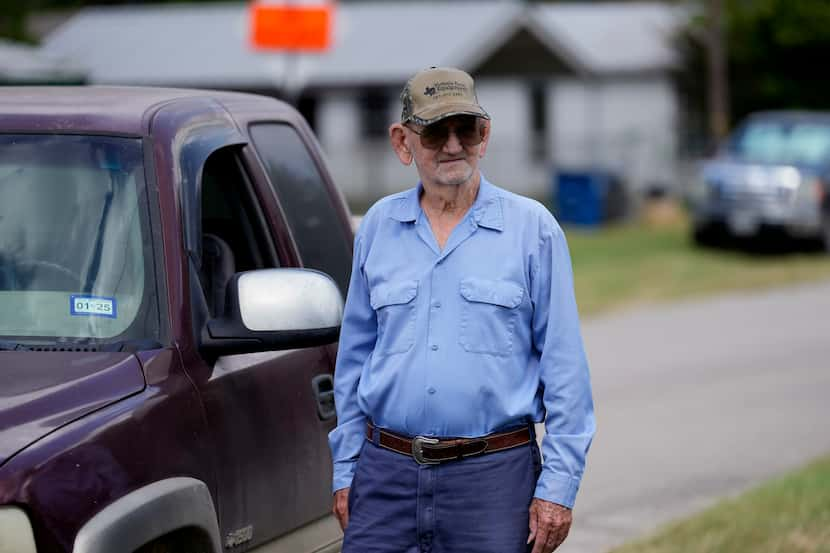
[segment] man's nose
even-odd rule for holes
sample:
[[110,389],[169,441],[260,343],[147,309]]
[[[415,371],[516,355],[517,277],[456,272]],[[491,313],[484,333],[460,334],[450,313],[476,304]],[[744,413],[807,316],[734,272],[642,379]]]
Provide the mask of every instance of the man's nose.
[[457,152],[463,149],[463,146],[454,128],[448,129],[448,134],[447,139],[444,145],[444,150],[448,152]]

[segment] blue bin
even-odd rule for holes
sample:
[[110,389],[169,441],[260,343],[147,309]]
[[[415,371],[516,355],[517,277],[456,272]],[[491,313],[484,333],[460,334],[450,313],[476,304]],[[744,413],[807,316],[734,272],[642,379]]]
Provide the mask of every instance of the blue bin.
[[619,179],[611,173],[600,171],[559,171],[554,176],[554,194],[556,199],[554,203],[557,217],[559,222],[586,226],[597,226],[621,214],[623,208],[622,203],[622,189]]

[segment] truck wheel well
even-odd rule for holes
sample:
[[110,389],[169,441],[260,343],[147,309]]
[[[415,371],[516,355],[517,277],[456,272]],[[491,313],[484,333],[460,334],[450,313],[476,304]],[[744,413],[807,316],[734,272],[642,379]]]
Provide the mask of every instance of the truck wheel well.
[[[205,483],[189,477],[173,477],[148,484],[121,497],[98,512],[78,530],[72,553],[110,553],[114,551],[141,551],[148,544],[168,544],[166,550],[157,545],[161,551],[221,553],[222,549],[213,500]],[[187,547],[173,549],[171,545]],[[177,543],[186,538],[185,543]]]
[[137,549],[134,553],[209,553],[212,551],[210,537],[201,529],[193,527],[179,529],[159,537]]

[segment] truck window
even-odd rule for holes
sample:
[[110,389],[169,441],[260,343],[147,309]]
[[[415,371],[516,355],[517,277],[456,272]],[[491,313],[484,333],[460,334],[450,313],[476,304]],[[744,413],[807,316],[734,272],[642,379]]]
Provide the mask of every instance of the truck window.
[[298,248],[304,266],[327,273],[335,280],[344,296],[347,290],[351,267],[350,240],[343,226],[321,175],[302,139],[289,124],[263,123],[250,126],[250,132],[254,145],[265,165],[273,190],[283,207],[288,224]]
[[234,148],[225,148],[212,154],[205,163],[202,179],[201,219],[202,241],[200,279],[210,313],[216,317],[224,306],[226,284],[235,273],[250,270],[278,267],[277,256],[259,204]]
[[150,244],[147,200],[144,190],[143,150],[140,139],[81,135],[0,135],[0,336],[42,337],[79,342],[110,339],[158,339],[157,298],[153,284],[153,251]]

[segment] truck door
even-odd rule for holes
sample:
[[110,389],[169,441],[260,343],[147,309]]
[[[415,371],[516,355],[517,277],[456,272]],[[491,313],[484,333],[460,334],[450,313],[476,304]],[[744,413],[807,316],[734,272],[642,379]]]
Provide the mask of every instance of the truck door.
[[[331,507],[331,462],[326,436],[334,423],[331,378],[333,360],[324,346],[296,350],[224,356],[215,360],[203,359],[210,367],[206,381],[198,382],[217,453],[218,508],[223,540],[227,548],[251,547],[327,515]],[[235,272],[287,265],[278,252],[272,224],[273,198],[264,198],[245,165],[241,147],[229,147],[213,152],[204,164],[201,181],[200,220],[202,239],[198,275],[191,277],[191,288],[202,292],[190,294],[195,306],[194,327],[201,328],[198,321],[222,315],[225,305],[225,284]]]

